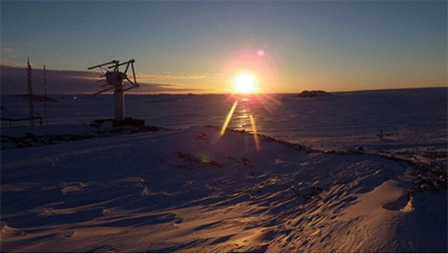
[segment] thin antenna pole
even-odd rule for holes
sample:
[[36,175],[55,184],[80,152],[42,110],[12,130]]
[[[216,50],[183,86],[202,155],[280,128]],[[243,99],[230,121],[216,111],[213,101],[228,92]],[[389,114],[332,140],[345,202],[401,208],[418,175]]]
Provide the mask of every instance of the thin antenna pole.
[[34,112],[33,97],[32,78],[32,70],[31,66],[29,62],[29,58],[28,56],[27,63],[27,80],[29,99],[29,112],[30,122],[30,126],[34,126],[33,117],[34,119]]
[[48,89],[46,79],[46,67],[44,64],[43,69],[44,85],[44,93],[45,109],[45,115],[46,123],[48,126],[48,102],[47,91]]

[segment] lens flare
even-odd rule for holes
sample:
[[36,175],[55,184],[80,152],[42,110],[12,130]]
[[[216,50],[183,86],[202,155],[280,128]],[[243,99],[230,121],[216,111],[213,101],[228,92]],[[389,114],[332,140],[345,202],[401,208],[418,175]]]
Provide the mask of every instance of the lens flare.
[[[260,151],[261,147],[258,134],[256,123],[254,115],[251,112],[248,117],[252,128],[252,136],[253,134],[255,148],[257,152]],[[238,105],[239,100],[235,100],[227,116],[220,133],[218,140],[224,135],[227,128],[231,120]],[[239,116],[242,118],[246,118],[247,117],[244,112],[246,112],[245,108],[240,111],[243,112],[243,116]],[[245,107],[245,104],[246,103],[242,103],[242,106]],[[250,111],[251,111],[249,107],[248,109]],[[242,98],[245,99],[247,98]]]
[[257,151],[260,151],[260,143],[258,137],[256,125],[254,116],[251,113],[250,118],[250,119],[252,127],[253,135],[254,139],[254,143]]
[[231,109],[228,114],[223,126],[220,133],[221,136],[224,135],[225,131],[226,130],[229,123],[238,104],[238,101],[236,100],[233,105]]

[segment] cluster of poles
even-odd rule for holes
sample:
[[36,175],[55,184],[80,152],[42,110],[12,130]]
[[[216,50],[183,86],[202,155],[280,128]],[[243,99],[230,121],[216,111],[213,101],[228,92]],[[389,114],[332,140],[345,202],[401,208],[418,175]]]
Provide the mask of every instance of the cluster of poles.
[[[26,71],[27,75],[27,82],[29,101],[29,114],[30,126],[34,126],[34,120],[35,120],[39,119],[41,124],[42,124],[42,118],[39,113],[34,110],[34,97],[33,93],[32,76],[32,69],[30,64],[29,57],[28,56],[27,63],[27,67]],[[46,67],[44,64],[43,68],[44,90],[45,115],[45,123],[48,124],[48,99],[47,95],[48,89],[46,77]]]

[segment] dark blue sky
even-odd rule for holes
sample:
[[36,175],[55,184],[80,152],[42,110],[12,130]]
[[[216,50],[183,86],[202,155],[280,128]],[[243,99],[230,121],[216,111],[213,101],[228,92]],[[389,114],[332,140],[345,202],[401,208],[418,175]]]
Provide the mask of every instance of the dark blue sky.
[[[62,1],[40,1],[34,2],[1,1],[1,60],[3,64],[25,66],[27,55],[39,69],[45,63],[48,69],[85,71],[89,66],[115,59],[124,60],[135,58],[137,71],[141,80],[147,83],[168,83],[182,89],[204,89],[213,92],[224,92],[229,90],[229,83],[235,73],[245,68],[257,76],[263,91],[293,92],[305,89],[323,89],[332,91],[434,86],[446,86],[447,50],[447,1],[248,1],[244,2],[172,1]],[[254,56],[259,50],[266,52],[262,59]]]

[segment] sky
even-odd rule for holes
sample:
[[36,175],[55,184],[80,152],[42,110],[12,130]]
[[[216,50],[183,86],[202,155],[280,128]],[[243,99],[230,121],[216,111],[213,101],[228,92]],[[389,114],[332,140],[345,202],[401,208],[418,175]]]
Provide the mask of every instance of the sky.
[[79,93],[99,90],[99,84],[95,82],[96,72],[86,70],[91,66],[116,59],[123,62],[134,58],[138,81],[141,85],[138,91],[144,93],[170,92],[175,93],[223,93],[232,92],[232,80],[240,72],[247,71],[255,74],[259,92],[280,93],[295,93],[306,90],[346,91],[447,86],[447,1],[442,1],[1,1],[1,36],[2,94],[26,92],[25,69],[28,56],[34,69],[33,80],[38,87],[42,82],[41,66],[46,65],[50,93]]

